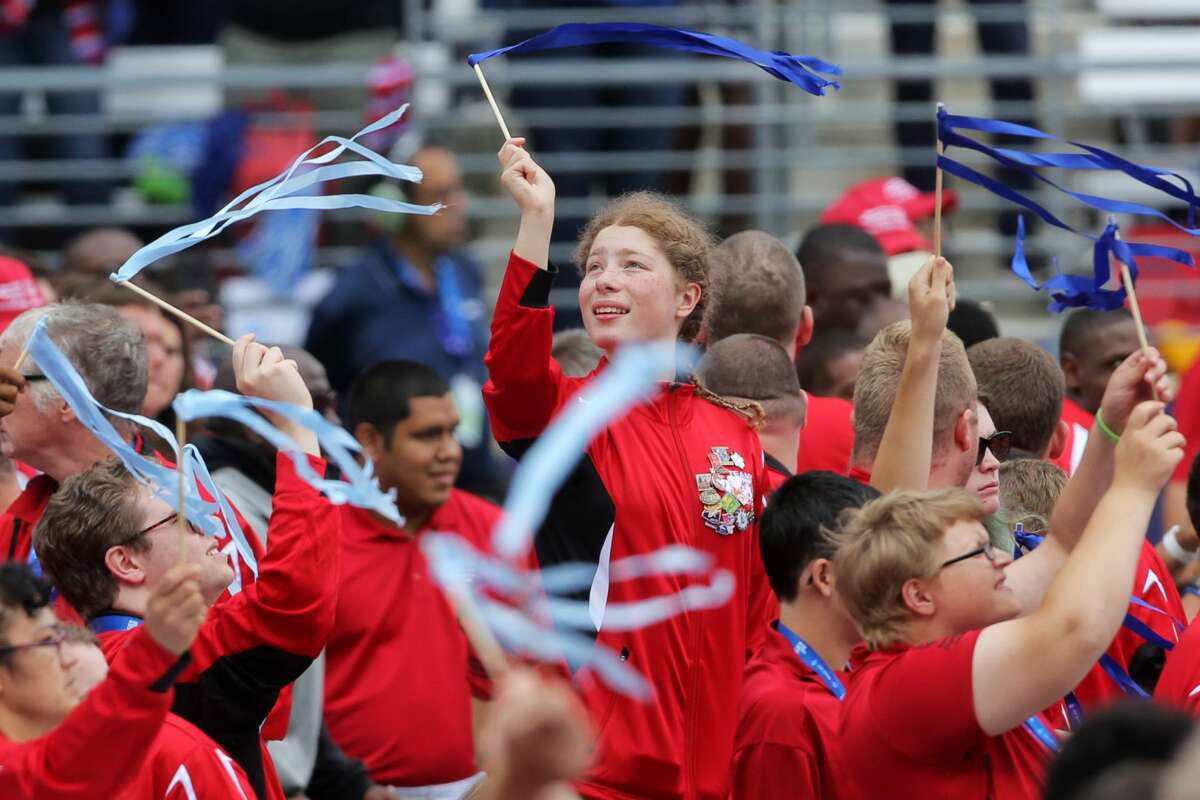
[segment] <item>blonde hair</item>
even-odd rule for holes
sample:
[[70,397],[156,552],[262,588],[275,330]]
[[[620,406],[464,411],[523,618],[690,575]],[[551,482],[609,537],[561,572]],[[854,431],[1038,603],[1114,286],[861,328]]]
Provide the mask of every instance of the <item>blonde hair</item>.
[[628,226],[640,228],[655,241],[675,270],[682,284],[695,283],[701,288],[700,300],[684,322],[678,336],[681,341],[693,341],[699,332],[709,289],[710,257],[715,241],[704,225],[666,197],[656,193],[642,191],[625,194],[601,208],[582,231],[575,255],[575,261],[582,272],[597,234],[611,226]]
[[911,614],[902,597],[903,584],[914,578],[932,579],[940,569],[941,555],[938,546],[948,528],[960,521],[982,522],[986,514],[977,498],[958,488],[931,492],[908,491],[892,493],[867,504],[861,510],[848,515],[840,531],[831,535],[838,546],[834,564],[836,588],[869,648],[876,650],[898,643]]
[[1037,459],[1017,459],[1000,464],[1000,502],[1005,523],[1012,529],[1019,522],[1026,532],[1041,534],[1047,532],[1053,509],[1067,482],[1067,477],[1064,471],[1054,463]]
[[[865,350],[854,388],[854,440],[852,457],[855,462],[872,461],[877,454],[896,396],[911,337],[911,321],[901,319],[880,331]],[[938,437],[953,428],[963,410],[974,409],[977,398],[977,385],[961,340],[949,330],[943,332],[939,357],[934,415],[934,446],[938,441]]]

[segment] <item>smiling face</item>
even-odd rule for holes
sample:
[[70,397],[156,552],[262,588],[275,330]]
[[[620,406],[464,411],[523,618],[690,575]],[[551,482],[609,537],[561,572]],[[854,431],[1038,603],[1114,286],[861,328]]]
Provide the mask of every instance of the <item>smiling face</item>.
[[186,533],[181,535],[179,522],[174,509],[161,499],[153,495],[148,487],[137,487],[140,494],[139,509],[141,524],[139,530],[145,530],[144,539],[150,548],[140,552],[133,551],[132,556],[140,566],[146,588],[153,590],[171,568],[180,563],[198,564],[201,568],[200,582],[202,595],[209,604],[213,604],[233,579],[234,575],[228,556],[221,551],[221,543],[217,538],[203,535],[189,526]]
[[[356,432],[373,462],[382,488],[397,490],[397,505],[406,516],[416,516],[437,508],[446,502],[461,467],[462,449],[454,435],[460,419],[452,393],[439,396],[416,396],[409,399],[409,416],[395,424],[387,442],[367,423],[362,423]],[[362,430],[364,425],[371,430]]]
[[[1000,463],[989,448],[979,464],[975,465],[964,487],[979,499],[988,515],[994,514],[999,509],[999,489]],[[981,403],[976,403],[976,412],[978,423],[978,438],[986,438],[997,432],[994,423],[986,407]]]
[[684,283],[656,241],[641,228],[622,225],[612,225],[601,230],[596,236],[584,262],[579,298],[584,324],[593,342],[609,354],[622,343],[676,339],[684,322],[700,300],[701,290],[697,283]]

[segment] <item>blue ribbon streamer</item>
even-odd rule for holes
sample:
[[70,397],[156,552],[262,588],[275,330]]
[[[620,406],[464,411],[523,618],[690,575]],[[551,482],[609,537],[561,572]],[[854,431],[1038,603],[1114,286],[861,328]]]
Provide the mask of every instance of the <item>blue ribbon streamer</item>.
[[[399,526],[405,522],[395,504],[395,490],[383,493],[372,473],[372,465],[368,459],[361,466],[353,454],[362,452],[358,442],[342,427],[331,423],[314,410],[276,401],[240,395],[221,390],[204,391],[192,389],[176,397],[172,404],[175,411],[182,419],[189,420],[210,417],[222,417],[235,420],[257,433],[279,450],[288,454],[293,460],[298,476],[323,494],[334,504],[348,504],[375,511]],[[309,463],[306,455],[292,438],[255,412],[255,408],[271,411],[311,430],[316,434],[323,450],[338,467],[342,476],[341,480],[327,479],[317,474]]]
[[[113,426],[107,416],[124,419],[152,430],[175,450],[177,463],[186,471],[191,466],[191,472],[215,501],[210,502],[200,496],[193,481],[185,481],[184,515],[206,535],[219,537],[228,530],[241,557],[257,576],[257,561],[234,514],[223,494],[211,479],[197,450],[190,444],[180,453],[173,433],[155,420],[106,408],[95,401],[83,379],[46,334],[46,320],[44,316],[37,323],[26,344],[28,354],[71,408],[82,425],[113,453],[139,482],[153,487],[156,495],[173,508],[180,508],[177,471],[139,454]],[[220,510],[224,523],[213,514]]]
[[468,64],[474,66],[496,56],[507,54],[514,55],[554,49],[609,43],[635,44],[731,58],[755,65],[777,79],[791,83],[816,96],[822,96],[826,87],[840,88],[840,84],[817,74],[840,75],[842,71],[840,67],[815,57],[791,54],[783,51],[764,52],[733,39],[701,32],[642,23],[614,22],[610,23],[570,23],[562,25],[513,45],[468,56]]
[[[211,217],[173,229],[136,251],[110,278],[116,282],[128,281],[154,261],[178,252],[219,234],[227,227],[264,211],[278,209],[307,209],[320,210],[359,207],[385,212],[431,215],[443,208],[442,204],[420,205],[370,195],[354,194],[310,195],[300,193],[317,185],[344,178],[374,176],[417,182],[422,181],[422,172],[415,167],[394,163],[357,142],[361,138],[396,123],[407,109],[406,104],[348,138],[329,136],[296,158],[283,173],[244,191]],[[366,160],[331,164],[348,151]],[[337,146],[319,155],[312,154],[330,144]]]

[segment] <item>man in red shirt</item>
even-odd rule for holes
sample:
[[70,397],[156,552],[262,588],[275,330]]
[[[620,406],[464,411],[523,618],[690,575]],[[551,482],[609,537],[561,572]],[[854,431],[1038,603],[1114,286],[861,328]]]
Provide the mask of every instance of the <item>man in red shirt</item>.
[[[742,333],[761,334],[779,342],[794,363],[798,353],[810,340],[814,331],[813,312],[806,303],[806,275],[797,259],[778,239],[760,231],[745,231],[730,237],[714,248],[702,333],[704,342],[710,346],[731,335]],[[823,469],[844,473],[848,467],[853,431],[851,423],[852,405],[843,399],[805,394],[806,416],[800,439],[794,472]]]
[[154,743],[161,735],[171,702],[174,679],[187,664],[187,654],[206,613],[196,566],[172,568],[147,601],[146,624],[132,636],[124,653],[115,661],[105,680],[88,693],[73,685],[62,648],[64,636],[49,606],[50,587],[23,564],[0,564],[0,795],[9,800],[76,800],[121,797],[145,769]]
[[[281,692],[303,672],[323,648],[333,623],[341,525],[330,503],[298,476],[291,455],[277,455],[277,479],[268,534],[272,545],[260,564],[258,580],[215,607],[192,649],[192,664],[180,675],[174,711],[208,734],[243,767],[257,795],[275,800],[283,794],[266,753],[261,728]],[[182,560],[200,565],[204,599],[212,605],[222,595],[233,573],[216,540],[180,523],[176,511],[135,480],[118,461],[108,459],[68,479],[50,500],[35,533],[35,545],[47,573],[66,599],[86,618],[110,658],[121,652],[140,625],[147,598],[170,565]],[[294,362],[284,359],[278,348],[267,348],[243,337],[232,352],[240,390],[248,395],[311,408],[311,398]],[[288,420],[263,412],[301,448],[317,475],[325,471],[314,432]]]
[[473,717],[491,690],[475,661],[453,610],[429,572],[419,539],[430,530],[459,534],[480,549],[489,549],[490,533],[500,510],[490,503],[453,487],[462,462],[462,448],[454,437],[459,418],[448,382],[430,367],[409,361],[387,361],[374,365],[354,381],[348,402],[348,424],[370,460],[383,489],[396,491],[397,505],[406,521],[400,528],[371,512],[343,505],[343,550],[336,619],[326,652],[326,724],[334,740],[351,756],[363,760],[375,782],[403,788],[425,787],[422,798],[458,798],[477,778]]
[[[1039,548],[1016,562],[989,542],[978,500],[959,490],[896,493],[871,503],[840,533],[835,565],[836,586],[871,651],[851,674],[839,737],[846,798],[945,797],[1038,798],[1043,767],[1059,742],[1039,712],[1068,691],[1099,657],[1122,622],[1144,529],[1158,492],[1182,453],[1183,440],[1160,402],[1140,402],[1124,421],[1120,444],[1095,442],[1084,459],[1089,476],[1095,464],[1112,469],[1112,481],[1097,505],[1079,503],[1098,486],[1069,486],[1055,512],[1050,534]],[[1095,512],[1073,550],[1063,543],[1093,508]]]
[[734,334],[709,347],[697,370],[697,377],[701,385],[713,392],[735,402],[759,404],[765,414],[758,432],[764,450],[768,496],[795,472],[798,442],[805,418],[805,394],[801,391],[793,363],[782,346],[774,340],[757,334]]
[[[0,559],[26,561],[37,567],[37,555],[32,547],[32,532],[55,491],[63,481],[111,455],[108,449],[84,426],[28,357],[22,365],[25,383],[10,413],[0,419],[0,451],[41,471],[0,518]],[[22,313],[0,336],[0,364],[14,365],[36,323],[45,317],[47,334],[80,375],[98,403],[116,412],[140,413],[148,382],[146,347],[141,332],[107,306],[64,302]],[[254,580],[248,566],[243,564],[228,533],[218,540],[236,568],[230,591]],[[116,429],[132,438],[137,434],[136,425],[114,417],[110,419]],[[247,539],[262,558],[256,535],[243,524]]]
[[831,472],[810,472],[790,478],[773,496],[764,513],[760,533],[763,561],[773,590],[780,603],[780,615],[772,634],[748,665],[742,692],[732,769],[732,800],[788,800],[798,798],[840,798],[844,780],[837,762],[837,728],[847,675],[843,670],[851,651],[861,637],[834,588],[832,560],[835,548],[824,531],[838,528],[840,514],[878,496],[876,489]]

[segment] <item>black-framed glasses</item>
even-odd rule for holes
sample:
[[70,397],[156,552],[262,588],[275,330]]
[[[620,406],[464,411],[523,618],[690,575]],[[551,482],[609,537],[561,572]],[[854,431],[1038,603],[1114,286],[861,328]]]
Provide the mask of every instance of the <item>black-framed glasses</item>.
[[50,638],[33,642],[11,645],[0,646],[0,657],[6,656],[12,653],[43,647],[53,647],[57,649],[66,641],[66,635],[60,631]]
[[989,540],[980,547],[965,554],[950,559],[944,562],[940,565],[939,570],[960,562],[982,555],[990,562],[994,563],[996,556],[996,548]]
[[28,374],[22,376],[26,383],[32,383],[49,380],[47,376],[43,374]]
[[[158,521],[132,534],[119,542],[114,546],[125,546],[154,530],[178,519],[178,512],[173,511],[169,515]],[[197,534],[203,533],[189,519],[186,524],[190,531]]]
[[976,466],[980,466],[989,449],[998,462],[1005,462],[1010,454],[1013,434],[1009,431],[997,431],[986,437],[980,437],[976,460]]

